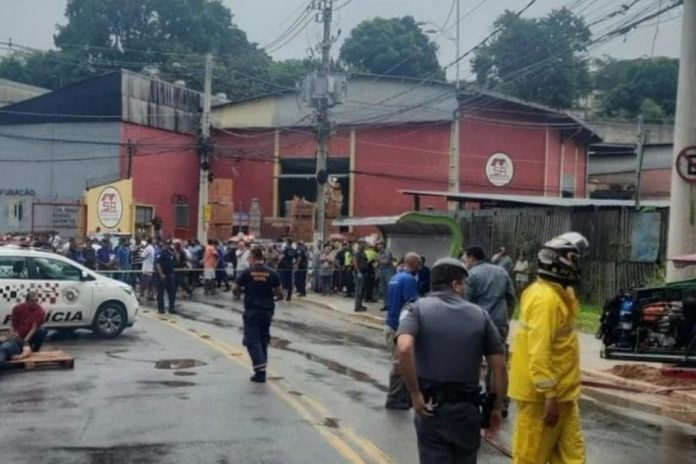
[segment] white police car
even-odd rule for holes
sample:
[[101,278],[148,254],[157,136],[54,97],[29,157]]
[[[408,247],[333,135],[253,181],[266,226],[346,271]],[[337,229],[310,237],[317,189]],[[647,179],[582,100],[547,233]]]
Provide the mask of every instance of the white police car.
[[24,300],[28,291],[32,290],[37,292],[42,306],[46,312],[45,329],[70,329],[85,328],[93,330],[98,335],[109,338],[116,337],[126,328],[134,324],[139,306],[138,301],[131,286],[119,281],[102,276],[60,255],[24,248],[6,246],[0,248],[0,330],[9,328],[12,308]]

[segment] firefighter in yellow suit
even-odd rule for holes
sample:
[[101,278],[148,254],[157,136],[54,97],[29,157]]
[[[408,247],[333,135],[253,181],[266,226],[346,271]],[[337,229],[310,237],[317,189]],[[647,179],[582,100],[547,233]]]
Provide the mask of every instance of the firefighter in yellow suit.
[[508,396],[516,402],[517,413],[513,436],[513,464],[579,464],[585,462],[585,447],[582,434],[578,404],[581,382],[578,341],[575,326],[579,305],[573,287],[579,280],[579,260],[587,252],[589,245],[585,237],[573,231],[555,238],[544,244],[538,255],[538,280],[524,291],[521,300],[520,327],[513,341]]

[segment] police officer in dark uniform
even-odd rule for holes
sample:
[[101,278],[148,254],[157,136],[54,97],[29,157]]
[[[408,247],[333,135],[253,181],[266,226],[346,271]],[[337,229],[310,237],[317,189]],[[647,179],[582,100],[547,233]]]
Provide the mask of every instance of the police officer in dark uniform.
[[289,303],[291,300],[293,288],[293,271],[296,261],[297,254],[292,245],[293,243],[291,239],[287,239],[285,247],[282,251],[280,261],[278,266],[279,276],[282,283],[282,287],[285,292],[285,298]]
[[165,313],[164,296],[166,291],[168,299],[168,307],[170,315],[175,313],[176,285],[175,262],[174,254],[171,248],[171,243],[165,243],[155,257],[155,282],[157,290],[157,301],[158,311],[161,315]]
[[243,343],[247,348],[255,374],[249,379],[253,382],[262,383],[266,381],[267,350],[270,339],[270,327],[275,307],[275,296],[282,295],[282,291],[278,274],[264,263],[262,249],[255,247],[250,250],[249,262],[250,266],[239,275],[234,285],[234,292],[237,296],[244,292],[244,312],[243,316],[244,328],[244,336]]
[[487,431],[489,438],[496,433],[502,420],[502,402],[507,386],[504,347],[497,330],[486,311],[464,300],[467,272],[466,267],[458,260],[447,258],[436,261],[431,270],[432,293],[407,306],[401,315],[397,338],[399,360],[404,381],[410,393],[416,415],[415,420],[420,460],[421,464],[476,463],[482,424],[480,385],[480,369],[483,355],[492,368],[495,400],[490,406],[491,413]]
[[303,241],[297,242],[296,257],[295,285],[299,296],[302,297],[306,296],[306,287],[308,268],[308,262],[309,258],[307,249]]

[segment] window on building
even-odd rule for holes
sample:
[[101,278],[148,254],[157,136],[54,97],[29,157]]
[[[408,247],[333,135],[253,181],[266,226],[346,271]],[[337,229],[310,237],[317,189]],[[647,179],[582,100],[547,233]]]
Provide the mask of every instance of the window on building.
[[176,204],[175,207],[175,229],[188,229],[189,221],[189,208],[188,204]]
[[564,174],[562,180],[563,183],[561,193],[562,198],[575,198],[575,176],[572,174]]
[[150,206],[135,206],[135,229],[136,233],[141,234],[147,234],[151,233],[152,225],[152,220],[154,216],[154,208]]
[[[278,177],[278,195],[279,215],[284,217],[286,213],[285,202],[292,200],[296,196],[311,202],[316,202],[316,160],[312,158],[292,158],[280,160],[280,173]],[[350,192],[350,160],[346,157],[341,158],[329,158],[326,163],[329,176],[337,179],[343,194],[343,202],[341,206],[341,215],[347,216]]]
[[17,227],[21,226],[24,220],[25,212],[25,207],[24,200],[20,199],[12,198],[8,199],[6,203],[8,207],[7,214],[8,212],[8,224],[13,227]]

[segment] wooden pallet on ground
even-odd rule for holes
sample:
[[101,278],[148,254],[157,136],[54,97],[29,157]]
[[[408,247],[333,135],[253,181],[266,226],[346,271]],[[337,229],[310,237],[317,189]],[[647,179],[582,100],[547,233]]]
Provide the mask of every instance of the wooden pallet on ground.
[[10,361],[11,368],[30,370],[34,369],[53,368],[57,368],[74,369],[74,358],[73,358],[62,351],[47,351],[43,352],[32,353],[29,357],[19,360]]

